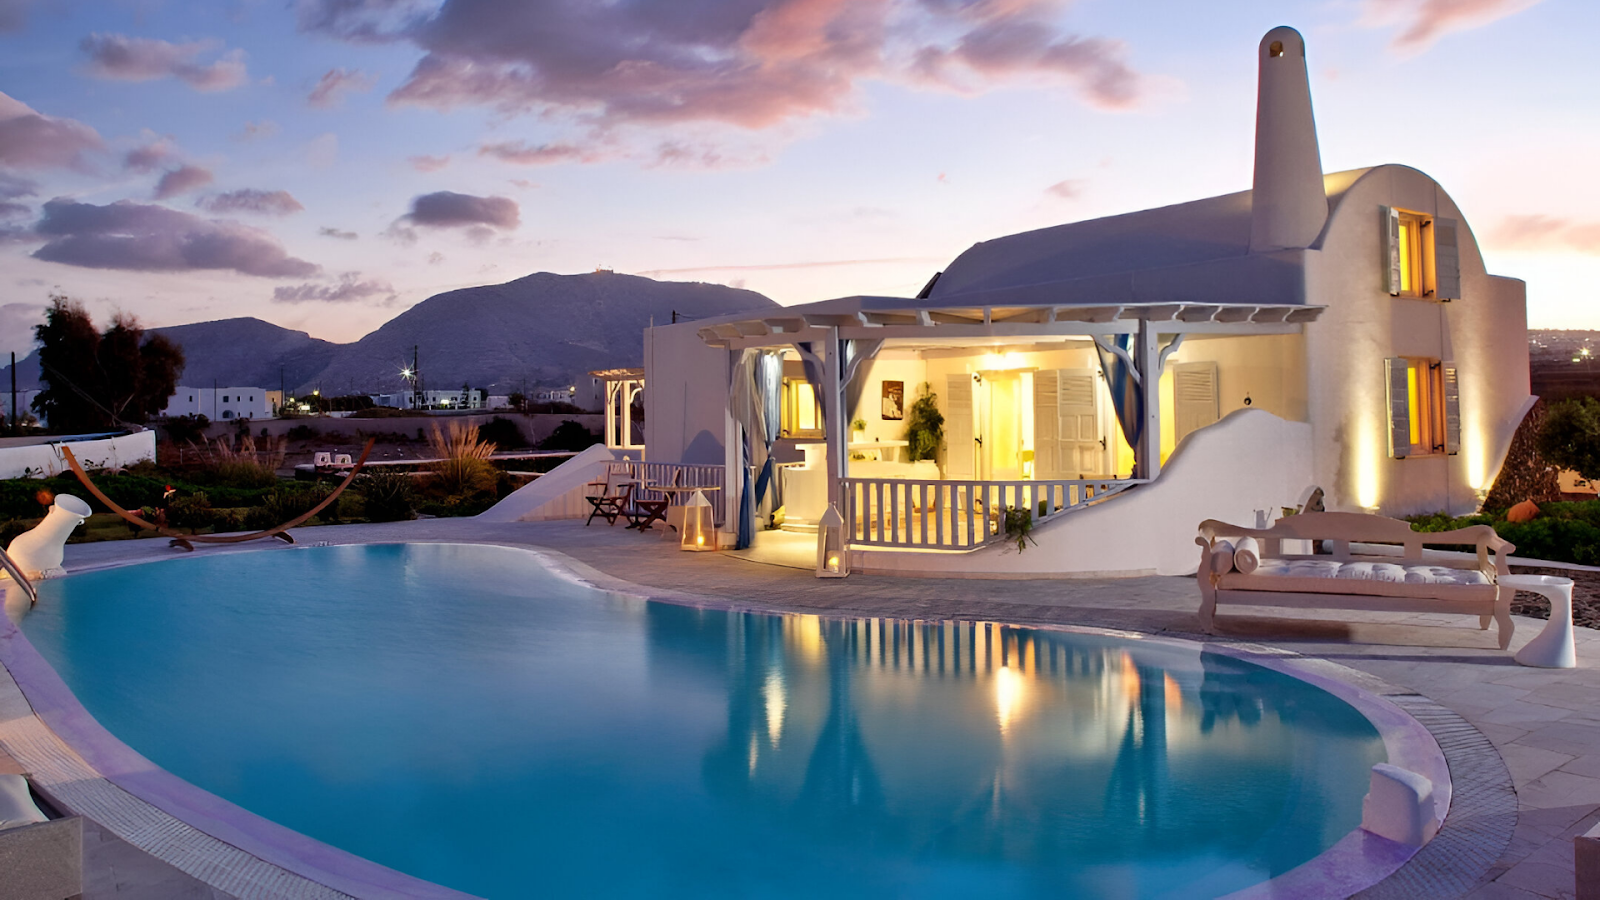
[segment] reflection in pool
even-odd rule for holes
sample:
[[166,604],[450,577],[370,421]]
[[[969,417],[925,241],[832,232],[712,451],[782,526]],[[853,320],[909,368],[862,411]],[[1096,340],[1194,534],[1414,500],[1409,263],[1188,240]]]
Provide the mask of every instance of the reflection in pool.
[[45,581],[40,605],[22,628],[92,713],[123,741],[178,776],[303,833],[421,877],[485,896],[1217,896],[1286,871],[1321,852],[1357,825],[1369,767],[1385,755],[1373,726],[1338,698],[1284,675],[1191,646],[978,623],[841,620],[724,612],[619,598],[554,577],[532,554],[497,547],[422,544],[319,548],[193,558]]

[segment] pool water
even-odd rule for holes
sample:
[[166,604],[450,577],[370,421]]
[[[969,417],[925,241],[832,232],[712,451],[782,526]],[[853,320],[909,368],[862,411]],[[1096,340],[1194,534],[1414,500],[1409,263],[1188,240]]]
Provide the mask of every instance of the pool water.
[[413,544],[330,547],[194,557],[46,580],[22,630],[97,719],[130,747],[181,778],[294,830],[410,874],[481,896],[822,897],[1215,897],[1285,872],[1324,851],[1358,824],[1370,766],[1386,757],[1373,725],[1339,698],[1291,677],[1193,646],[1006,626],[725,612],[622,598],[556,576],[531,552],[489,546]]

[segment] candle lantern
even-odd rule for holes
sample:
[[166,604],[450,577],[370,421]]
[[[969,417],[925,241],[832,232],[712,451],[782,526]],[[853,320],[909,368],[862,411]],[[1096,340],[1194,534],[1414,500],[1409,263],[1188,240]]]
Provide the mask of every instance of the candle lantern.
[[696,490],[684,508],[680,547],[686,551],[712,551],[717,549],[717,534],[712,507],[702,491]]
[[816,575],[820,578],[841,578],[849,575],[849,562],[847,549],[845,545],[844,520],[836,507],[831,504],[820,519],[818,527],[818,544]]

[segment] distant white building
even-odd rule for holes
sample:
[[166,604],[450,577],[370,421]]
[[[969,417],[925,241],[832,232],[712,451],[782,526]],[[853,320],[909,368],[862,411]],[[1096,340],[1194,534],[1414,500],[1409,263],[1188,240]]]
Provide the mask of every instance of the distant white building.
[[172,417],[191,415],[203,415],[213,421],[240,419],[272,418],[276,413],[276,398],[281,396],[280,392],[267,390],[257,387],[232,387],[200,388],[179,385],[161,415]]
[[408,391],[368,395],[376,406],[404,409],[485,409],[485,393],[477,389],[443,391],[435,390],[426,390],[421,392],[421,407],[416,404],[416,392]]

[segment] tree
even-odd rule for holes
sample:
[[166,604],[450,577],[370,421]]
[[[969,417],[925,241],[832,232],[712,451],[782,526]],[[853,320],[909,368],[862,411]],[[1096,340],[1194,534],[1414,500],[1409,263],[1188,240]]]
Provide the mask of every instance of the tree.
[[1600,401],[1593,397],[1583,397],[1560,401],[1551,405],[1538,437],[1538,450],[1545,459],[1560,467],[1577,471],[1583,478],[1591,480],[1600,479]]
[[45,322],[35,327],[43,388],[32,407],[47,419],[54,430],[64,432],[96,430],[144,422],[164,409],[184,367],[183,350],[160,334],[147,334],[134,316],[118,313],[108,331],[99,334],[83,305],[62,295],[52,295]]

